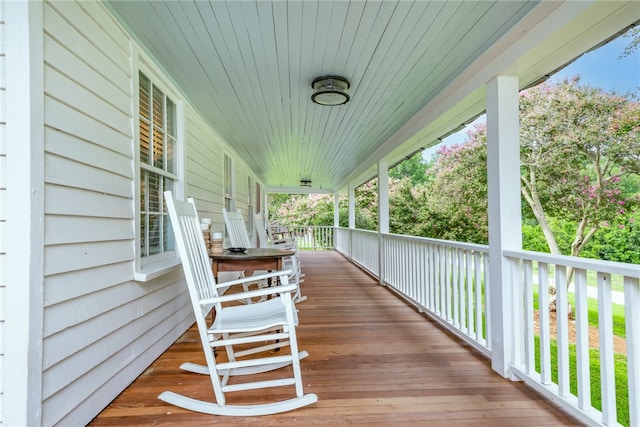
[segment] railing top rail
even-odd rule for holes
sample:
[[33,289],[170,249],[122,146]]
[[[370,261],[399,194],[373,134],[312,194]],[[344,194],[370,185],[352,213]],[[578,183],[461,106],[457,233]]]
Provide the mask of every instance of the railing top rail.
[[[381,233],[383,237],[392,237],[396,239],[424,242],[437,245],[450,247],[458,249],[469,250],[488,254],[489,250],[489,245],[484,245],[464,242],[460,242],[438,239],[398,234],[388,233]],[[378,232],[369,230],[353,229],[353,231],[378,234]],[[347,231],[351,229],[344,227],[335,227]]]
[[584,258],[562,255],[558,255],[529,251],[503,250],[503,256],[507,257],[552,264],[559,264],[574,268],[599,271],[599,272],[622,275],[627,277],[640,278],[640,265]]
[[409,240],[424,242],[437,245],[450,247],[458,249],[469,250],[488,254],[489,250],[489,246],[485,245],[463,242],[451,241],[439,239],[422,237],[418,236],[413,236],[389,233],[388,235],[383,233],[383,237],[384,236],[392,237],[396,239]]

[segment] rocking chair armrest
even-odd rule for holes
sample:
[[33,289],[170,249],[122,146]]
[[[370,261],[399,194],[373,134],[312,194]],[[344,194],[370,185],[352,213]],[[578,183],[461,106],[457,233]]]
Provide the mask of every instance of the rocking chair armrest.
[[229,281],[218,283],[216,285],[217,288],[223,287],[227,287],[240,284],[246,283],[250,283],[258,281],[275,277],[279,277],[286,276],[287,278],[291,275],[292,271],[290,270],[271,271],[273,272],[266,273],[259,275],[245,277]]
[[288,285],[282,285],[264,288],[256,290],[245,292],[229,294],[213,298],[204,299],[200,301],[201,305],[229,302],[239,300],[243,300],[275,294],[290,293],[297,291],[297,285],[293,284]]

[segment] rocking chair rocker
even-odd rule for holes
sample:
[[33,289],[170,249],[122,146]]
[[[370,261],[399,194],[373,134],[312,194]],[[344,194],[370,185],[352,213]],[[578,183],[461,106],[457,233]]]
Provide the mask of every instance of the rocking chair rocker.
[[[259,277],[244,278],[216,286],[205,245],[202,238],[196,208],[192,199],[187,202],[174,200],[171,192],[165,192],[165,198],[179,251],[200,337],[207,362],[207,366],[185,363],[180,367],[186,371],[209,375],[213,386],[216,402],[211,402],[194,399],[169,391],[162,392],[158,398],[171,404],[190,410],[209,414],[235,416],[254,416],[278,413],[292,410],[317,402],[316,394],[304,394],[299,360],[309,355],[304,351],[298,352],[296,333],[297,314],[292,299],[292,292],[296,292],[296,286],[288,283],[288,270],[261,275],[260,280],[275,276],[282,282],[279,286],[235,293],[219,295],[218,288],[254,281]],[[295,397],[288,400],[250,405],[231,405],[226,403],[226,394],[235,391],[295,385]],[[233,377],[254,375],[283,368],[283,378],[228,384]],[[249,305],[229,305],[249,298],[267,296],[271,299]],[[265,350],[281,349],[277,356],[265,356]],[[213,311],[212,324],[207,324],[207,315]],[[220,360],[225,352],[227,360]],[[247,349],[247,345],[258,345]]]

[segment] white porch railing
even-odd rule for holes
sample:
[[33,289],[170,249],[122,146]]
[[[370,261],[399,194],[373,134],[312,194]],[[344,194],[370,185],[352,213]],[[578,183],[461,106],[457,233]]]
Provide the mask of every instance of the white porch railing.
[[291,234],[296,237],[298,250],[333,250],[334,248],[333,233],[334,227],[330,226],[291,226],[286,227]]
[[[512,372],[542,393],[553,398],[575,415],[594,425],[617,425],[619,402],[628,398],[629,413],[622,416],[630,426],[640,426],[640,266],[524,251],[505,251],[503,255],[510,266],[511,280],[515,288],[512,318],[517,332],[514,341]],[[626,339],[626,352],[621,354],[614,353],[614,315],[613,294],[624,299],[624,332]],[[598,333],[597,353],[590,350],[588,308],[590,298],[597,305]],[[555,326],[550,320],[549,305],[549,289],[552,284],[556,291]],[[627,384],[616,384],[616,370],[623,369],[626,362]],[[568,301],[575,297],[575,322],[568,317]],[[601,409],[595,408],[593,382],[600,395]],[[618,293],[612,290],[612,281],[623,285],[624,291]],[[575,338],[569,336],[570,321],[575,323]],[[568,276],[572,277],[570,292],[566,283]],[[533,304],[537,295],[538,307]],[[621,397],[615,394],[621,390]],[[554,325],[557,332],[552,334]]]
[[[522,251],[505,251],[503,260],[510,266],[511,280],[515,289],[511,312],[503,314],[514,323],[512,374],[560,405],[587,425],[618,425],[620,402],[628,397],[628,425],[640,427],[640,266]],[[373,274],[450,330],[491,358],[490,296],[488,292],[488,246],[338,228],[335,232],[335,249]],[[626,354],[614,355],[613,330],[612,279],[623,284]],[[599,358],[591,363],[589,346],[588,301],[598,306]],[[557,288],[557,333],[552,336],[549,310],[540,310],[534,305],[535,297],[539,300],[538,307],[549,307],[549,283]],[[570,298],[575,298],[575,339],[570,339],[567,309]],[[616,369],[626,364],[627,385],[616,384]],[[590,388],[601,389],[601,410],[595,407],[591,397],[597,393]],[[572,268],[574,273],[573,286],[567,289],[567,277]],[[623,396],[616,396],[616,389],[622,389]],[[591,287],[590,280],[595,280],[595,288]]]

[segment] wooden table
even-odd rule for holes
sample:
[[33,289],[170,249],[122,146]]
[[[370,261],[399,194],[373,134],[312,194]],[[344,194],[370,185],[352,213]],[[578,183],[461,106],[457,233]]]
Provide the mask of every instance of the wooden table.
[[275,271],[283,269],[283,258],[296,254],[293,250],[266,248],[250,248],[244,253],[232,253],[226,250],[219,254],[214,254],[210,255],[212,262],[213,273],[216,280],[219,272],[238,271],[243,271],[247,272],[260,270]]

